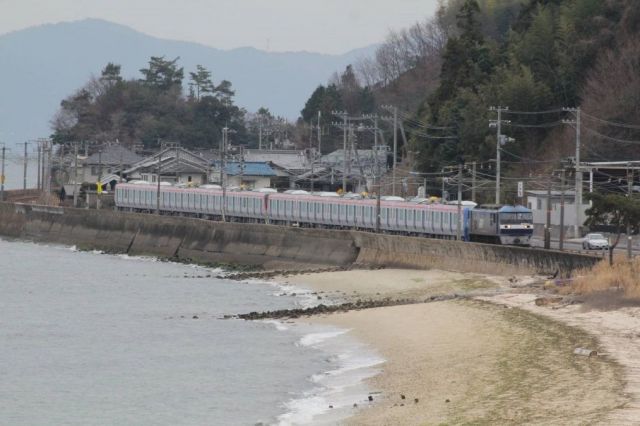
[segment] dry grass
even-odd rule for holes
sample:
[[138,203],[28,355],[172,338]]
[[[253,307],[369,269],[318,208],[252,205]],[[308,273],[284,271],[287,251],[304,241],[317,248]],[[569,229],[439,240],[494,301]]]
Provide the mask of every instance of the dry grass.
[[608,261],[603,261],[594,266],[593,268],[579,271],[575,274],[576,278],[572,284],[571,290],[576,293],[586,295],[605,292],[613,290],[619,292],[626,298],[631,298],[636,299],[640,298],[640,257],[637,257],[631,261],[623,257],[616,257],[612,266]]

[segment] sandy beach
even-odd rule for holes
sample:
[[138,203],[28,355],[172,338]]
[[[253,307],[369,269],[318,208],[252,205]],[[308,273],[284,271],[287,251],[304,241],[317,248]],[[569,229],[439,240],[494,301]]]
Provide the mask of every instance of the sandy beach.
[[369,381],[375,401],[357,409],[347,423],[356,425],[465,424],[629,424],[635,413],[629,409],[635,396],[630,393],[625,358],[613,356],[581,357],[572,353],[578,346],[611,355],[611,343],[597,333],[587,333],[589,322],[568,321],[564,313],[548,308],[533,309],[536,292],[522,287],[536,280],[531,277],[500,277],[432,271],[380,270],[376,271],[350,271],[301,275],[281,279],[288,283],[312,289],[325,297],[364,298],[406,297],[418,300],[431,295],[452,294],[473,294],[475,298],[361,310],[300,320],[334,325],[349,329],[351,334],[374,347],[386,360],[379,375]]

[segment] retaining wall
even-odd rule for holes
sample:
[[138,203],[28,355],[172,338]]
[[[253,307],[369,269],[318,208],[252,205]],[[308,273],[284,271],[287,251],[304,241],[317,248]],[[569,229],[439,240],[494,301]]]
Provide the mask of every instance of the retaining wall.
[[534,249],[399,236],[373,234],[364,232],[298,228],[256,224],[222,223],[189,218],[160,216],[141,214],[4,203],[0,203],[0,235],[37,241],[75,245],[82,249],[94,249],[134,255],[150,255],[204,263],[235,263],[262,266],[266,268],[303,268],[319,266],[348,266],[352,264],[421,269],[439,268],[458,271],[503,274],[556,272],[567,274],[574,269],[593,265],[598,259],[590,256]]

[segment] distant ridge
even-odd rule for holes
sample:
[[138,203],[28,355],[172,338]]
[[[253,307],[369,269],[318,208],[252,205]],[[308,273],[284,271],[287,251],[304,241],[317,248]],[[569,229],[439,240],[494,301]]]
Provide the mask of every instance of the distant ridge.
[[92,74],[97,75],[107,62],[122,64],[122,72],[125,78],[139,77],[139,69],[145,66],[150,56],[179,57],[186,74],[200,64],[210,69],[216,82],[226,79],[231,81],[236,92],[236,104],[251,111],[266,105],[274,113],[294,119],[315,87],[326,82],[333,72],[339,71],[359,58],[373,53],[375,45],[351,51],[342,55],[334,55],[305,52],[267,52],[251,47],[242,47],[229,50],[222,50],[196,43],[161,39],[140,33],[126,26],[98,19],[87,19],[79,21],[42,25],[0,35],[0,59],[2,74],[0,81],[0,142],[17,142],[50,135],[49,121],[57,109],[60,101],[86,82]]

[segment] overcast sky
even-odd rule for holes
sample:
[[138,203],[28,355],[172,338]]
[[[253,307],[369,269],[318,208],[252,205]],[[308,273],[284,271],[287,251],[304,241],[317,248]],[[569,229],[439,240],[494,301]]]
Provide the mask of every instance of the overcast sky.
[[144,33],[163,38],[192,41],[223,49],[246,46],[273,51],[292,51],[303,50],[326,53],[340,53],[382,41],[389,30],[403,28],[434,14],[438,0],[213,0],[0,0],[0,34],[41,24],[92,18],[100,18],[129,26]]

